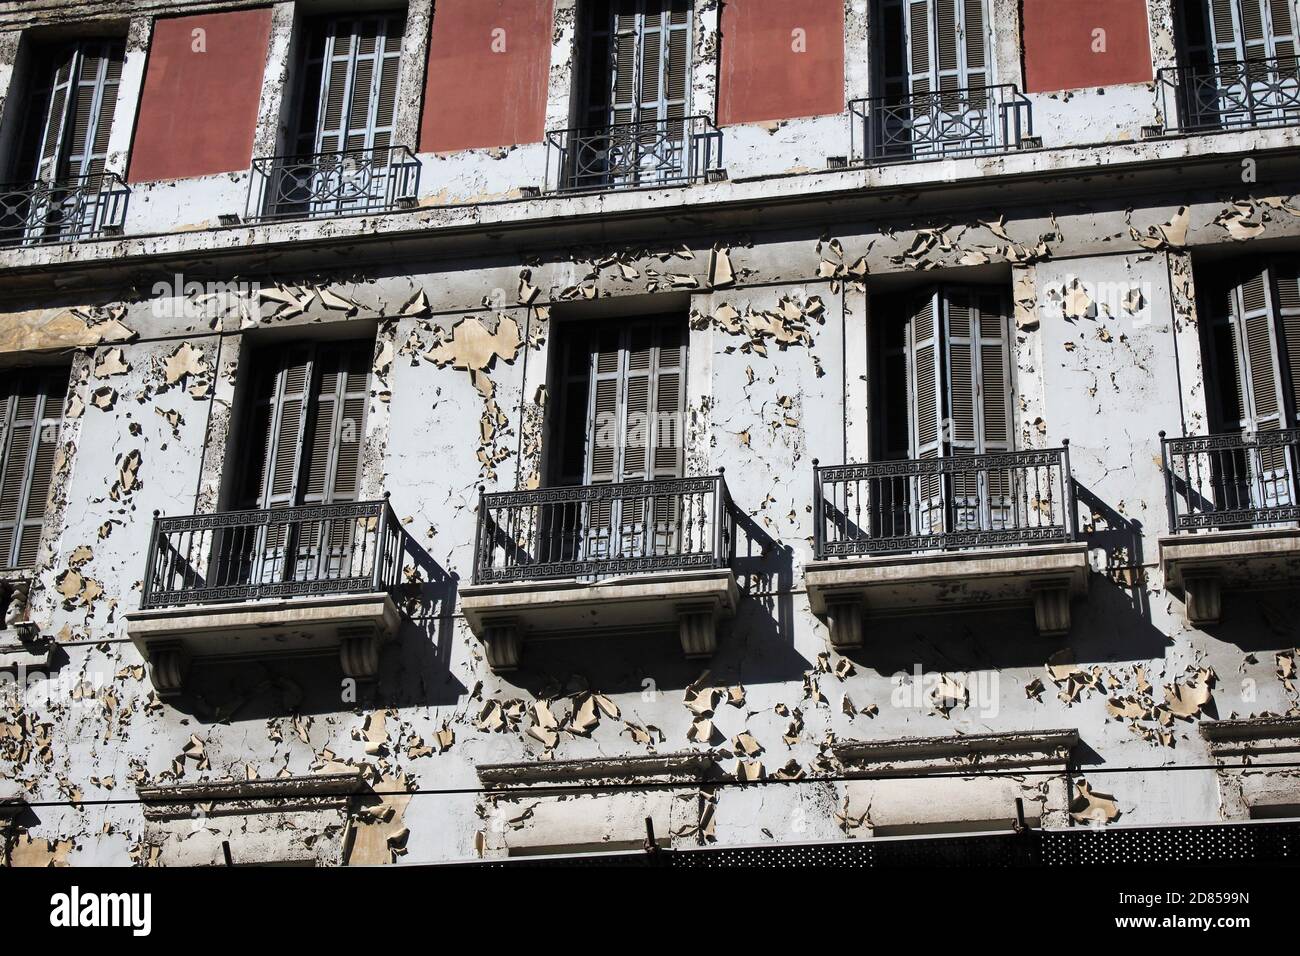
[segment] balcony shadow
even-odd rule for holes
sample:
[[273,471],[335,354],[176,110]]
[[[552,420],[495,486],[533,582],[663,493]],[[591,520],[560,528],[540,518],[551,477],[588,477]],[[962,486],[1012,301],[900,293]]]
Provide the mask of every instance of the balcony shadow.
[[1279,651],[1300,646],[1300,622],[1294,610],[1300,604],[1300,586],[1281,586],[1274,588],[1245,591],[1225,590],[1222,595],[1222,618],[1219,624],[1201,627],[1204,632],[1245,652]]
[[450,660],[455,634],[454,610],[460,577],[445,571],[418,542],[406,535],[402,564],[407,581],[393,594],[403,617],[397,634],[382,651],[379,681],[359,684],[344,677],[337,653],[278,657],[268,656],[245,660],[197,659],[192,663],[184,692],[168,703],[177,710],[206,723],[261,720],[294,714],[319,715],[350,710],[454,704],[468,689],[451,673]]

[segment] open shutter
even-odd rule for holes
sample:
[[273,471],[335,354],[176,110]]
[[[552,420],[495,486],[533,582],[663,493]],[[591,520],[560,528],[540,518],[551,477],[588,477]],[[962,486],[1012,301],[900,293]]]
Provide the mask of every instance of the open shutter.
[[1277,359],[1278,351],[1270,301],[1271,297],[1266,269],[1259,268],[1251,270],[1235,288],[1233,302],[1239,354],[1242,360],[1240,370],[1246,415],[1245,427],[1252,431],[1276,429],[1281,427],[1281,386]]
[[80,49],[80,61],[76,85],[73,89],[71,131],[67,160],[67,175],[74,177],[98,175],[104,168],[122,68],[124,45],[118,42],[98,41],[83,44]]
[[[921,461],[937,459],[944,455],[940,416],[944,374],[939,331],[942,315],[941,299],[937,290],[916,296],[911,301],[907,338],[909,351],[909,390],[911,409],[911,457]],[[919,535],[939,531],[943,525],[943,483],[940,475],[920,475],[913,493],[908,496],[914,507],[912,526]]]
[[932,6],[933,0],[907,0],[906,34],[909,83],[909,93],[921,95],[931,92],[937,86],[934,79],[935,57],[931,54],[934,35],[931,24]]
[[1290,400],[1289,407],[1285,409],[1284,423],[1287,427],[1294,428],[1300,425],[1300,258],[1276,260],[1270,269],[1273,281],[1273,294],[1286,360],[1284,364],[1287,382],[1287,395]]
[[63,402],[67,391],[68,373],[65,368],[8,374],[6,387],[0,390],[0,452],[4,453],[0,465],[0,567],[28,568],[35,563],[59,442]]
[[60,177],[65,138],[70,133],[68,120],[69,104],[72,97],[72,85],[78,62],[77,48],[73,46],[60,49],[54,53],[48,69],[52,78],[43,100],[46,110],[41,127],[36,176],[39,181],[50,182]]

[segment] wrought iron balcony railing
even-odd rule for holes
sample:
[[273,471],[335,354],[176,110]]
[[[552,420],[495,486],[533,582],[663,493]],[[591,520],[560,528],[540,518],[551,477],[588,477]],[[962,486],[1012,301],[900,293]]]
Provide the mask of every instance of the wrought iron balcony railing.
[[1033,135],[1031,104],[1014,85],[1006,84],[921,93],[876,97],[851,101],[850,107],[853,161],[860,163],[873,164],[958,158],[1020,149],[1023,140]]
[[1279,126],[1300,123],[1300,64],[1292,57],[1221,63],[1207,68],[1164,68],[1157,72],[1157,89],[1166,129],[1181,132],[1191,132]]
[[564,578],[589,579],[644,572],[723,568],[730,565],[735,545],[734,519],[725,481],[718,476],[561,487],[480,495],[474,583],[481,584]]
[[261,158],[253,161],[245,219],[250,222],[286,219],[330,218],[339,216],[381,213],[411,206],[418,200],[420,164],[411,150],[403,145],[315,154]]
[[51,182],[40,181],[20,184],[0,185],[0,247],[21,246],[89,240],[120,232],[124,228],[127,201],[130,191],[120,177],[111,173],[99,173]]
[[1300,460],[1300,429],[1279,430],[1174,438],[1167,438],[1161,432],[1163,469],[1165,474],[1170,530],[1176,533],[1202,530],[1256,527],[1300,522],[1300,485],[1296,482]]
[[143,583],[141,608],[254,601],[261,599],[386,592],[401,586],[405,555],[409,542],[386,498],[378,501],[339,503],[173,517],[155,517]]
[[1067,446],[1061,448],[924,459],[883,461],[830,467],[814,464],[815,558],[840,557],[1068,541],[1075,540],[1074,492]]
[[704,115],[681,118],[552,131],[548,135],[547,191],[595,191],[638,187],[685,185],[705,180],[710,171],[721,169],[722,135]]

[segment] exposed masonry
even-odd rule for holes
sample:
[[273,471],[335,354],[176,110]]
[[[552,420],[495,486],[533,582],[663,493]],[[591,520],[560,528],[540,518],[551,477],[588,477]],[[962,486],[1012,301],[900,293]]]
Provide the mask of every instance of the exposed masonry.
[[[1243,598],[1213,635],[1189,628],[1162,579],[1156,542],[1167,522],[1156,432],[1199,434],[1207,428],[1192,268],[1223,247],[1300,248],[1294,130],[1225,136],[1201,143],[1122,143],[1153,118],[1150,88],[1087,96],[1082,126],[1119,142],[958,164],[826,175],[825,156],[844,152],[842,117],[755,126],[750,180],[631,195],[498,202],[541,179],[538,145],[433,158],[423,209],[409,216],[168,235],[0,253],[15,277],[0,307],[0,365],[69,361],[71,382],[28,618],[57,651],[25,706],[6,696],[0,709],[0,771],[26,803],[141,797],[144,805],[24,808],[11,817],[13,864],[216,862],[226,839],[238,860],[316,860],[327,864],[473,858],[549,848],[640,845],[646,815],[673,845],[857,838],[943,825],[1011,820],[1016,797],[1042,826],[1243,819],[1253,804],[1297,804],[1295,773],[1266,766],[1295,735],[1297,632],[1288,592]],[[847,657],[828,650],[826,623],[810,612],[801,571],[811,552],[811,462],[865,461],[872,406],[867,330],[873,290],[970,277],[1003,285],[1013,299],[1016,447],[1054,447],[1069,438],[1094,575],[1068,640],[1039,639],[1021,610],[874,621],[864,650]],[[456,586],[470,578],[478,491],[536,487],[543,476],[549,349],[554,324],[590,315],[644,313],[669,307],[689,321],[687,473],[725,472],[743,519],[738,550],[743,601],[708,665],[688,662],[659,637],[530,646],[523,671],[495,675],[457,609]],[[228,503],[250,355],[293,338],[352,334],[375,342],[362,462],[363,498],[388,494],[404,529],[433,556],[435,570],[407,566],[407,620],[376,685],[342,704],[335,662],[264,660],[204,667],[185,698],[163,704],[121,623],[137,602],[152,514],[212,513]],[[1093,201],[1116,179],[1080,184],[1103,161],[1161,165],[1215,149],[1227,158],[1185,186],[1169,177],[1108,204]],[[295,5],[276,4],[258,150],[276,144]],[[574,38],[573,0],[557,0],[546,128],[567,125]],[[697,4],[696,104],[716,87],[717,2]],[[205,224],[243,197],[238,176],[169,200]],[[178,272],[201,281],[258,284],[234,297],[151,293]],[[0,6],[0,96],[15,51],[9,26],[46,13]],[[1157,66],[1173,57],[1167,1],[1152,0],[1152,43]],[[1235,176],[1236,156],[1272,149],[1281,158],[1250,186]],[[1172,774],[1157,768],[1229,761],[1234,746],[1248,746],[1258,767]],[[85,12],[140,21],[175,4],[118,3]],[[1150,772],[1089,777],[1076,738],[1106,763]],[[866,7],[846,3],[849,50],[866,45]],[[1036,177],[1050,199],[1004,184],[1012,174]],[[848,92],[865,96],[863,68],[850,56]],[[998,192],[972,195],[959,181],[984,174]],[[1244,745],[1212,718],[1247,718]],[[999,46],[996,70],[1018,69],[1018,56]],[[481,794],[419,795],[412,790],[474,789]],[[377,252],[371,234],[406,234]],[[731,202],[760,209],[751,218],[726,211]],[[994,30],[1014,5],[994,4]],[[1107,118],[1117,100],[1141,108]],[[795,786],[731,786],[771,778]]]

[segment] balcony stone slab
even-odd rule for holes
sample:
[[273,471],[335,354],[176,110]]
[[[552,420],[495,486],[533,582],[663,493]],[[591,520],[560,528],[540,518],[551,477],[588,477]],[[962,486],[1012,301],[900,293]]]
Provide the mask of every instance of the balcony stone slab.
[[1222,618],[1221,594],[1225,590],[1245,590],[1284,586],[1300,582],[1300,528],[1257,528],[1162,536],[1159,540],[1160,560],[1167,587],[1184,598],[1185,616],[1189,625],[1199,627],[1217,624]]
[[379,592],[372,593],[173,607],[134,611],[127,615],[127,634],[150,665],[151,677],[160,696],[173,696],[182,690],[191,662],[196,659],[240,660],[268,656],[288,656],[338,652],[346,676],[366,682],[378,677],[379,653],[383,645],[397,634],[401,615],[391,595]]
[[716,650],[718,622],[733,616],[740,596],[735,575],[729,568],[704,570],[643,573],[588,583],[570,579],[474,585],[460,589],[460,607],[472,630],[484,643],[489,663],[496,672],[517,668],[524,642],[547,639],[677,631],[687,658],[708,657]]
[[831,642],[838,647],[853,647],[862,645],[869,617],[1033,605],[1038,632],[1044,636],[1059,636],[1070,630],[1070,601],[1086,593],[1089,573],[1087,546],[1083,543],[1057,543],[1044,545],[817,560],[806,565],[805,576],[812,611],[830,618]]

